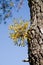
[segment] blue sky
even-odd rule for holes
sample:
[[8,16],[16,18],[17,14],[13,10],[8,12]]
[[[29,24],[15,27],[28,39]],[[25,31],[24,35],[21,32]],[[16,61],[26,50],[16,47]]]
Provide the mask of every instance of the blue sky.
[[30,14],[27,0],[24,0],[23,4],[20,10],[19,11],[18,13],[16,10],[16,8],[11,10],[14,12],[12,13],[13,17],[8,19],[6,24],[4,26],[3,22],[1,25],[0,23],[0,65],[29,65],[29,63],[25,63],[21,61],[26,58],[27,58],[27,52],[28,54],[27,48],[28,50],[27,46],[23,47],[14,46],[14,45],[13,41],[9,38],[9,33],[10,31],[8,29],[9,26],[12,22],[13,18],[18,18],[22,17],[23,20],[29,20],[30,18]]

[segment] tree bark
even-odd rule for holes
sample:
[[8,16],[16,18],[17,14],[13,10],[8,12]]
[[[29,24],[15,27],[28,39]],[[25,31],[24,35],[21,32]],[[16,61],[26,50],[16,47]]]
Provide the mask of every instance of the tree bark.
[[43,65],[43,0],[28,0],[28,4],[30,8],[30,12],[31,20],[31,24],[30,28],[27,33],[28,33],[28,39],[27,37],[28,45],[28,56],[30,65]]

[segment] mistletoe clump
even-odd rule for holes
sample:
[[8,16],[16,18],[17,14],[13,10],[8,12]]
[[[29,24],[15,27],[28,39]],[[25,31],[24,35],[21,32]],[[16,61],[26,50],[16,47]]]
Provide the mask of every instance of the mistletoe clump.
[[10,33],[10,38],[13,39],[14,42],[17,42],[14,44],[17,44],[19,46],[25,46],[25,42],[27,37],[27,32],[29,24],[29,22],[28,21],[24,22],[23,20],[18,23],[15,19],[14,22],[14,24],[12,25],[10,25],[9,29],[14,31],[12,32],[14,33]]

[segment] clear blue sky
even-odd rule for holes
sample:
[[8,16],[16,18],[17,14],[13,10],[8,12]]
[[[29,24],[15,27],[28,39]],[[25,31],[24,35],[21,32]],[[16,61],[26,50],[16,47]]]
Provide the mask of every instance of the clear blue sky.
[[[27,54],[28,50],[27,52],[27,46],[25,47],[20,47],[14,46],[14,45],[13,41],[9,38],[9,32],[8,28],[9,24],[13,23],[12,22],[12,19],[8,18],[10,19],[6,21],[8,22],[4,25],[3,23],[1,24],[0,25],[0,65],[29,65],[29,63],[25,63],[21,61],[26,58],[27,58]],[[20,9],[18,13],[16,10],[16,9],[11,10],[13,11],[12,15],[13,13],[13,17],[18,18],[22,17],[22,19],[29,20],[30,18],[30,14],[27,0],[24,0],[24,2],[21,9]]]

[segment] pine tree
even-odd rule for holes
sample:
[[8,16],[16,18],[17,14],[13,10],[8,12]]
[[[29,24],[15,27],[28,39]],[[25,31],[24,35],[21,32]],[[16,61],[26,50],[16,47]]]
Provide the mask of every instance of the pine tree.
[[[27,37],[28,44],[28,56],[30,65],[43,65],[43,0],[28,0],[28,4],[30,8],[30,12],[31,20],[31,24],[30,28],[27,33],[28,33],[28,38]],[[30,37],[31,40],[28,39]]]
[[[18,38],[21,39],[23,42],[25,38],[27,38],[27,42],[28,42],[28,59],[25,60],[23,60],[24,62],[29,62],[30,63],[30,65],[43,65],[43,0],[28,0],[28,4],[30,8],[30,16],[31,16],[31,25],[30,25],[30,28],[27,30],[27,27],[28,27],[28,22],[26,23],[25,24],[23,23],[23,25],[20,23],[20,24],[12,25],[10,27],[11,30],[14,30],[14,32],[10,34],[10,36],[14,41],[15,39],[18,40]],[[20,44],[17,43],[17,45],[19,45],[20,46],[21,45],[21,46],[24,46],[24,44],[23,44],[24,42]],[[18,42],[16,41],[16,42]],[[15,22],[15,21],[14,21]]]

